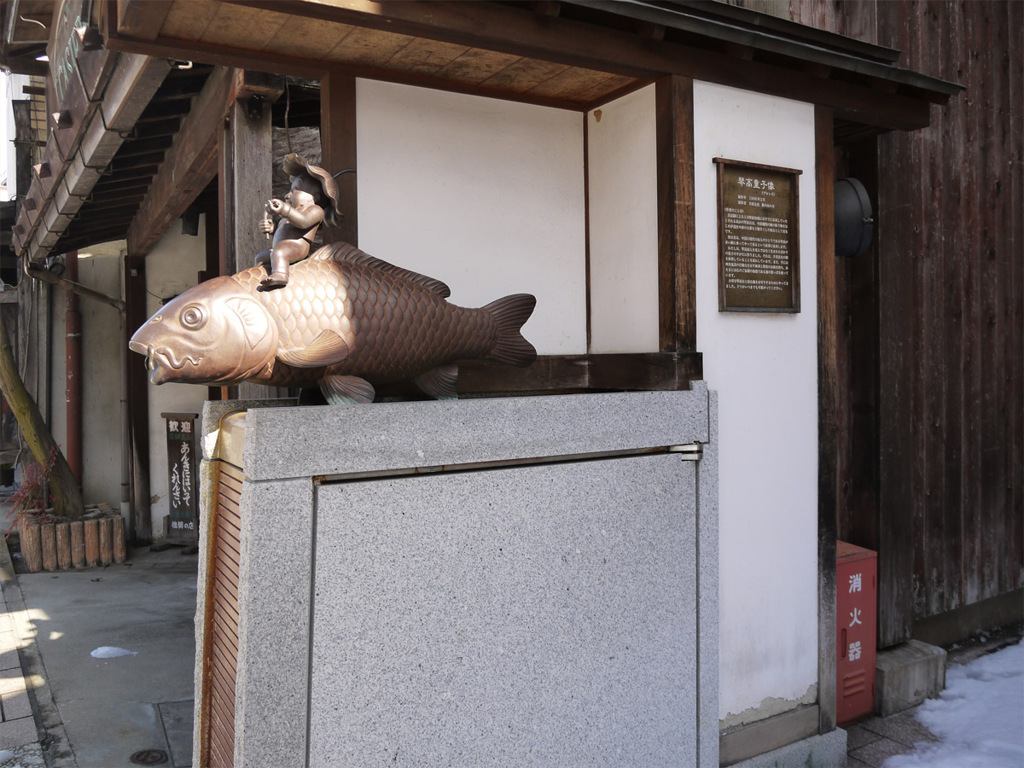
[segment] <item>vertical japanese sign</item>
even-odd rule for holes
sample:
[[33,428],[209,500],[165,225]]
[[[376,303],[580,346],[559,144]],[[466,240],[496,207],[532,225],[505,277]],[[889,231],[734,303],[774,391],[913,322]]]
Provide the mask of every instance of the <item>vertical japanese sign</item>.
[[195,421],[199,415],[195,413],[161,413],[166,420],[166,431],[168,455],[169,539],[194,542],[198,537],[198,501]]
[[718,170],[719,286],[720,311],[767,312],[800,312],[798,214],[798,184],[801,171],[715,158]]

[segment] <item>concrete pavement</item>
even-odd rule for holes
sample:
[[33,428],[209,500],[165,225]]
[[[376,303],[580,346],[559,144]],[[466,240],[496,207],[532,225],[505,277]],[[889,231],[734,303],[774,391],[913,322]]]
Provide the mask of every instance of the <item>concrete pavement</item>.
[[[51,573],[14,573],[6,546],[0,546],[0,574],[5,604],[0,624],[0,665],[9,668],[0,672],[0,715],[0,768],[42,766],[42,756],[52,768],[131,768],[137,764],[186,768],[192,764],[191,748],[197,557],[173,548],[162,552],[132,551],[126,564]],[[31,705],[35,705],[39,720],[33,722]],[[14,665],[18,653],[23,676]]]

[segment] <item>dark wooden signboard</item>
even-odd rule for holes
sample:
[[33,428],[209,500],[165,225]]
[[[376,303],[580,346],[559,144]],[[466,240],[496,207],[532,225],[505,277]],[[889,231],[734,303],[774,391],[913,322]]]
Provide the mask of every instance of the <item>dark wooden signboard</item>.
[[798,213],[798,181],[802,171],[716,158],[718,172],[719,286],[720,311],[794,313],[800,311]]
[[198,538],[198,489],[195,422],[199,414],[193,413],[161,413],[166,420],[168,463],[169,526],[168,538],[173,541],[195,542]]

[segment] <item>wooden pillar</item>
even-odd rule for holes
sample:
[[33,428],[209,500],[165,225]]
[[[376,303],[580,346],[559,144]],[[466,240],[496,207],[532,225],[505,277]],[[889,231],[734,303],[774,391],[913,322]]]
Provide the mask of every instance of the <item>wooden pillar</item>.
[[[130,500],[132,540],[137,545],[150,543],[152,539],[149,469],[149,431],[148,374],[145,357],[131,353],[128,357],[127,408],[129,423],[128,435],[130,455]],[[129,256],[125,257],[124,270],[126,306],[125,322],[128,336],[147,321],[149,314],[147,310],[145,264],[144,258]]]
[[[322,167],[334,174],[346,169],[357,169],[356,120],[356,85],[353,76],[330,73],[321,78],[321,127]],[[340,205],[344,218],[340,226],[324,230],[324,242],[340,241],[358,245],[357,173],[347,173],[337,177]]]
[[[283,81],[264,74],[238,71],[236,75],[236,98],[228,109],[219,144],[220,166],[218,196],[220,216],[220,274],[229,275],[253,265],[256,254],[268,247],[269,243],[258,227],[267,200],[272,196],[272,163],[281,161],[272,155],[271,103],[283,92]],[[237,387],[237,396],[246,399],[259,399],[288,396],[285,389],[243,383]]]
[[818,398],[819,428],[818,511],[819,616],[818,621],[819,666],[818,673],[819,733],[828,733],[836,728],[836,567],[838,448],[837,413],[838,406],[837,353],[836,267],[834,241],[834,159],[833,114],[831,109],[819,106],[815,110],[817,254]]
[[670,75],[656,82],[657,178],[659,264],[659,327],[660,349],[664,352],[696,352],[695,237],[693,135],[693,83],[692,78]]

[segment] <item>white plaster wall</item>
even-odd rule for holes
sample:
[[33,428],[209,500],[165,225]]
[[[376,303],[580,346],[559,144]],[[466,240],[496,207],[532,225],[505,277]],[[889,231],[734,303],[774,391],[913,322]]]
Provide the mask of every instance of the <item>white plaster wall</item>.
[[[185,412],[201,414],[207,395],[206,385],[166,383],[149,387],[149,422],[151,515],[153,535],[157,538],[164,535],[164,518],[169,514],[166,421],[159,414],[167,412]],[[181,226],[177,221],[146,259],[147,311],[151,316],[162,304],[161,299],[168,300],[198,283],[198,273],[205,269],[205,236],[206,216],[201,215],[198,237],[180,235]]]
[[359,198],[359,246],[374,256],[444,281],[452,288],[451,302],[464,306],[480,306],[509,293],[526,292],[537,296],[537,309],[523,331],[541,354],[581,354],[586,352],[585,213],[583,163],[583,116],[574,112],[368,80],[357,81]]
[[[118,510],[121,496],[120,411],[120,314],[115,308],[95,300],[78,298],[81,320],[83,501],[88,504],[105,502]],[[67,446],[66,350],[66,291],[53,289],[51,367],[52,402],[51,428],[54,438],[64,451]],[[115,241],[80,250],[78,261],[79,283],[115,298],[121,298],[121,261],[125,241]]]
[[[22,87],[30,82],[28,76],[1,72],[0,77],[0,85],[2,113],[0,120],[0,145],[3,149],[0,153],[0,179],[3,183],[0,187],[0,199],[6,201],[16,198],[16,154],[14,142],[16,132],[11,101],[16,99],[20,100],[30,98],[22,94]],[[28,190],[21,190],[23,195]]]
[[[694,86],[697,333],[708,386],[720,392],[720,713],[724,726],[754,721],[817,699],[817,378],[814,150],[813,106],[698,81]],[[718,311],[716,168],[711,159],[717,156],[802,170],[799,182],[800,287],[802,312],[796,314],[724,313]]]
[[655,102],[655,86],[651,85],[603,106],[587,114],[589,191],[591,317],[591,353],[632,353],[659,351],[657,177]]

